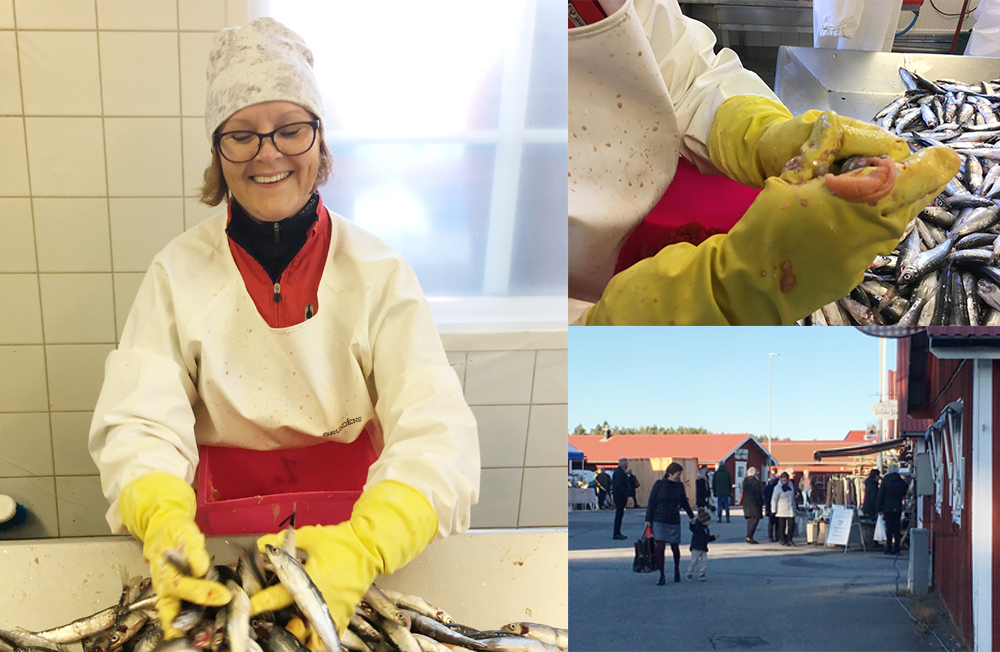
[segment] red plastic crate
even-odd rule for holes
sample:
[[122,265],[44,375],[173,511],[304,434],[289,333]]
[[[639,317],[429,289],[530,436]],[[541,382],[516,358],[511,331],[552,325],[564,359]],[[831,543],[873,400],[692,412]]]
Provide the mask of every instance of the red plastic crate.
[[204,534],[221,535],[263,534],[279,531],[283,522],[295,512],[295,525],[331,525],[347,520],[367,478],[368,468],[378,457],[366,432],[352,443],[327,442],[306,448],[264,451],[212,446],[199,446],[200,462],[198,470],[196,521]]
[[677,242],[688,242],[697,245],[712,234],[729,232],[760,193],[760,189],[747,187],[724,176],[704,175],[692,164],[681,157],[674,179],[661,199],[645,219],[626,241],[619,255],[615,272],[619,272],[646,258],[653,256],[664,247]]

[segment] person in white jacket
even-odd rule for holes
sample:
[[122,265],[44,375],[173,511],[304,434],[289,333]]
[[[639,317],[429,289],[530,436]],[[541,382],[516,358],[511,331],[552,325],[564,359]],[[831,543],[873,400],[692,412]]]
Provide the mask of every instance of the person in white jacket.
[[795,508],[795,492],[787,472],[782,472],[779,478],[779,482],[775,487],[771,499],[771,510],[778,520],[779,543],[784,546],[795,546],[793,539]]
[[[209,58],[206,127],[214,157],[206,173],[202,200],[214,206],[227,199],[227,210],[182,234],[156,256],[141,285],[118,347],[107,358],[104,383],[94,414],[89,443],[110,507],[107,517],[113,532],[127,531],[143,541],[157,595],[158,614],[167,639],[180,635],[171,625],[182,601],[219,606],[231,599],[227,587],[202,579],[210,564],[195,516],[197,502],[192,485],[202,445],[267,450],[343,444],[346,460],[328,470],[332,476],[350,465],[364,464],[351,517],[341,524],[300,527],[295,544],[308,552],[307,569],[323,595],[340,632],[376,575],[392,573],[416,556],[433,539],[468,529],[471,507],[478,499],[480,465],[476,423],[441,344],[426,300],[410,267],[391,247],[325,208],[316,189],[328,176],[332,161],[323,141],[324,111],[309,49],[299,36],[269,17],[219,32]],[[283,608],[293,601],[286,589],[275,585],[251,597],[254,614]],[[163,558],[166,550],[180,551],[193,572],[185,577]]]
[[[571,4],[569,38],[568,222],[570,323],[592,325],[787,325],[846,295],[860,280],[877,253],[890,253],[908,223],[957,172],[960,159],[946,148],[930,148],[913,155],[903,140],[878,127],[826,111],[808,111],[795,118],[756,74],[744,69],[733,50],[714,51],[715,37],[707,26],[683,15],[676,0],[602,0]],[[658,203],[674,177],[681,156],[704,174],[724,176],[762,191],[728,234],[714,234],[697,245],[677,242],[615,274],[616,262],[627,238]],[[849,201],[831,194],[824,179],[834,162],[853,155],[889,156],[899,165],[892,195],[873,202]],[[588,21],[581,13],[585,6],[603,9]],[[846,174],[866,177],[872,167]],[[788,167],[796,159],[805,164]]]

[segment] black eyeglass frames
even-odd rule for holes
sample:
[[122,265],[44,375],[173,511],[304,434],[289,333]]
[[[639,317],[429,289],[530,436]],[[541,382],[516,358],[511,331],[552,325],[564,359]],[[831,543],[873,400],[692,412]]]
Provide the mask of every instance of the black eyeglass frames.
[[264,140],[269,138],[277,151],[286,156],[297,156],[309,150],[315,142],[319,121],[312,121],[291,123],[280,127],[269,133],[259,133],[251,131],[234,131],[216,134],[213,142],[223,157],[234,163],[248,162],[258,155],[263,145]]

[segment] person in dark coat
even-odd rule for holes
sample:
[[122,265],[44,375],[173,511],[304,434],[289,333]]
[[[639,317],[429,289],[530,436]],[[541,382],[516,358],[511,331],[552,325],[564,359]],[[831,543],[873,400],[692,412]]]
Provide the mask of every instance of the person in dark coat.
[[633,472],[627,471],[631,485],[630,488],[630,496],[633,503],[633,507],[637,509],[640,508],[637,499],[637,490],[640,485],[639,479],[635,476]]
[[768,519],[767,531],[769,542],[777,542],[778,521],[771,507],[771,500],[775,488],[779,481],[777,467],[772,466],[770,469],[770,476],[762,492],[764,501],[765,513]]
[[700,562],[700,581],[706,581],[708,543],[718,539],[718,535],[711,535],[709,529],[711,518],[707,510],[700,509],[697,518],[691,519],[689,527],[692,533],[692,537],[690,545],[691,561],[687,574],[687,580],[692,581],[696,565]]
[[598,496],[600,509],[604,509],[608,501],[612,483],[611,476],[603,469],[596,475],[596,481],[599,488]]
[[718,507],[717,517],[720,523],[722,520],[723,510],[725,510],[726,522],[730,522],[730,499],[732,495],[733,487],[733,482],[731,474],[721,461],[713,477],[713,490],[717,499]]
[[619,465],[614,471],[612,479],[612,497],[615,505],[616,511],[614,522],[614,532],[613,539],[618,540],[623,540],[627,538],[621,531],[621,525],[626,505],[630,495],[632,484],[627,472],[628,466],[628,460],[622,457],[619,461]]
[[710,495],[709,481],[707,475],[707,469],[704,465],[700,467],[698,475],[696,479],[696,506],[699,508],[707,508],[709,503]]
[[747,469],[747,475],[743,482],[742,489],[742,505],[747,524],[745,542],[751,544],[759,543],[754,539],[755,530],[761,518],[764,498],[761,484],[756,475],[756,470],[753,466]]
[[862,507],[862,513],[869,518],[874,519],[877,513],[876,504],[880,481],[880,474],[878,469],[872,469],[866,479],[864,484],[865,492]]
[[652,527],[660,568],[660,575],[657,585],[665,585],[665,547],[668,542],[672,551],[674,566],[674,582],[680,582],[679,564],[680,560],[680,523],[679,510],[684,509],[689,518],[694,518],[681,477],[684,468],[675,462],[667,466],[664,477],[654,483],[647,502],[646,527]]
[[898,473],[898,466],[893,464],[888,467],[888,471],[879,488],[876,500],[876,512],[883,514],[886,532],[886,543],[885,554],[898,554],[901,539],[900,520],[903,502],[907,492],[908,484]]

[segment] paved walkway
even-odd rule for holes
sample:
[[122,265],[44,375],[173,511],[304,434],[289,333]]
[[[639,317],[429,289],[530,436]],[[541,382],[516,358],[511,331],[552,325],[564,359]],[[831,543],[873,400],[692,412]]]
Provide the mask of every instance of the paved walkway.
[[[945,649],[931,633],[921,635],[894,595],[896,588],[906,589],[907,557],[889,557],[879,552],[847,551],[806,544],[803,536],[794,549],[767,542],[765,522],[760,525],[755,538],[764,543],[754,546],[744,543],[745,519],[737,506],[729,524],[711,521],[712,533],[722,537],[710,545],[707,582],[687,582],[685,578],[689,556],[690,531],[682,527],[681,584],[672,583],[671,551],[667,550],[668,576],[666,586],[655,585],[658,574],[635,574],[631,570],[635,542],[643,528],[644,510],[627,510],[623,525],[624,541],[612,541],[614,511],[570,513],[569,517],[569,612],[572,651],[679,650],[799,650],[916,651]],[[951,651],[959,645],[944,624],[934,629]],[[904,596],[902,603],[912,612],[917,602]]]

